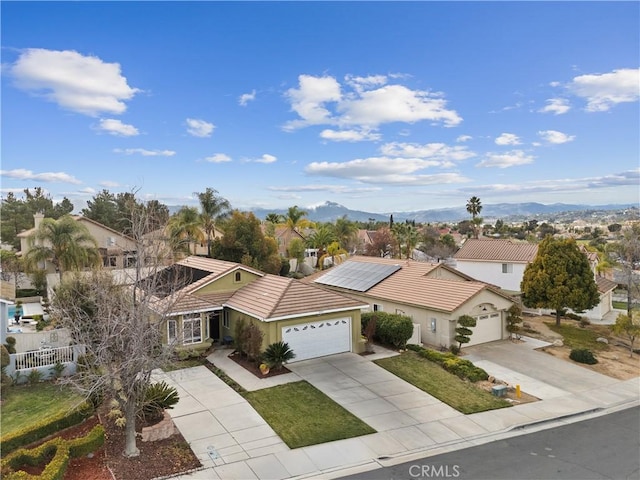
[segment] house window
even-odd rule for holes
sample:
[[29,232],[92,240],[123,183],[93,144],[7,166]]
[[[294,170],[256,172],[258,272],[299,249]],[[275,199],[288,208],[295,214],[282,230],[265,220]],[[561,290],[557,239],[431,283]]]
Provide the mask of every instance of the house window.
[[509,273],[513,273],[513,265],[511,264],[502,264],[502,273],[506,274]]
[[224,310],[223,315],[223,328],[228,329],[230,328],[230,324],[228,312]]
[[183,345],[199,343],[202,341],[202,336],[201,317],[198,313],[194,315],[186,316],[183,317]]
[[379,304],[373,304],[373,310],[374,312],[379,311],[383,311],[383,306]]
[[436,332],[437,326],[437,319],[435,318],[431,318],[430,321],[431,326],[431,330],[434,334]]
[[127,255],[125,259],[125,268],[132,268],[136,266],[136,259],[135,255]]
[[116,256],[114,256],[110,255],[105,257],[103,262],[104,266],[109,268],[113,268],[117,266],[117,260]]
[[241,282],[241,273],[242,272],[238,271],[234,273],[236,274],[235,275],[234,280],[236,283]]
[[167,321],[168,342],[170,343],[174,342],[176,340],[177,336],[177,322],[175,319],[171,319]]

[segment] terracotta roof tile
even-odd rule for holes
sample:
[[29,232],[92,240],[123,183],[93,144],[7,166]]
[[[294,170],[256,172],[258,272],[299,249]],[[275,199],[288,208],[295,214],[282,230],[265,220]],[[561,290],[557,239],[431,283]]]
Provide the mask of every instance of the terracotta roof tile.
[[537,253],[538,248],[537,244],[507,240],[491,239],[492,240],[476,239],[467,239],[459,250],[452,256],[457,260],[495,261],[527,263],[533,261]]
[[596,283],[599,293],[605,293],[612,290],[616,288],[618,284],[617,283],[602,276],[598,275],[596,278]]
[[234,293],[225,304],[230,307],[266,321],[289,316],[300,316],[325,311],[354,309],[364,307],[362,303],[340,294],[302,283],[294,279],[267,274]]

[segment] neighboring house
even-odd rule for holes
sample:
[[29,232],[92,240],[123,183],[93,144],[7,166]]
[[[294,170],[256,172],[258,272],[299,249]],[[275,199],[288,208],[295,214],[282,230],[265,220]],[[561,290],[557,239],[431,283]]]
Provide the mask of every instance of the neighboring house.
[[448,347],[455,344],[455,330],[458,318],[463,315],[470,315],[478,320],[469,346],[506,338],[509,334],[505,331],[507,311],[514,303],[510,297],[487,284],[475,280],[445,265],[404,260],[354,256],[340,265],[306,280],[332,291],[348,295],[358,301],[366,303],[371,311],[382,311],[407,315],[419,326],[421,343]]
[[367,305],[340,294],[326,291],[316,286],[305,284],[297,280],[264,273],[240,264],[214,259],[192,256],[178,262],[160,273],[168,278],[185,277],[191,281],[174,295],[179,299],[171,309],[171,314],[166,326],[165,341],[183,348],[207,348],[213,341],[228,342],[233,340],[237,323],[243,320],[258,325],[264,334],[263,349],[270,344],[281,340],[287,342],[296,355],[295,361],[344,352],[358,352],[362,351],[360,313]]
[[[468,239],[453,257],[456,262],[455,268],[465,274],[484,282],[495,285],[512,294],[519,294],[521,284],[526,266],[536,258],[538,248],[537,244],[507,240],[491,239]],[[612,302],[613,290],[617,287],[616,283],[597,274],[598,256],[596,252],[590,252],[581,245],[581,249],[588,258],[600,296],[600,302],[596,307],[580,314],[589,319],[600,320],[613,311]],[[548,313],[548,310],[535,310],[539,313]]]
[[305,243],[306,243],[306,239],[304,235],[298,231],[286,226],[280,225],[275,226],[274,237],[277,243],[278,247],[278,252],[281,256],[285,258],[289,258],[288,248],[290,244],[293,239],[298,239]]
[[364,255],[367,251],[368,247],[373,244],[375,235],[376,235],[377,231],[373,230],[360,229],[357,231],[356,244],[356,254],[360,255]]
[[[153,244],[156,250],[163,253],[164,258],[173,258],[175,257],[169,237],[168,227],[167,227],[150,232],[144,235],[145,240]],[[201,228],[202,234],[202,242],[197,242],[191,241],[184,245],[184,251],[188,248],[189,254],[182,254],[180,258],[191,255],[204,256],[208,256],[208,248],[206,232]],[[225,234],[215,226],[210,238],[212,242],[217,238],[220,238]]]
[[[88,230],[91,235],[95,238],[102,261],[105,268],[125,268],[134,266],[136,255],[136,245],[135,240],[95,221],[82,216],[72,216],[76,221],[84,225]],[[36,231],[44,218],[44,214],[38,213],[34,215],[34,228],[21,232],[18,236],[20,240],[21,250],[20,254],[24,256],[32,247],[32,239],[30,238]],[[55,266],[48,262],[43,268],[49,273],[55,273]]]

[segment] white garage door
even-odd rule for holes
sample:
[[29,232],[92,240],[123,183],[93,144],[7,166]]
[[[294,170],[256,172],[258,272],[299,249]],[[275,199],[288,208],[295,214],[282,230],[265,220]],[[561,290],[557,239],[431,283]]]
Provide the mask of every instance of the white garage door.
[[351,351],[351,318],[346,318],[329,320],[282,327],[282,340],[287,343],[293,350],[296,356],[293,361],[298,361],[339,353]]
[[484,315],[476,317],[476,327],[472,328],[473,332],[470,338],[470,342],[465,346],[469,346],[503,339],[502,338],[502,328],[500,315],[499,313]]

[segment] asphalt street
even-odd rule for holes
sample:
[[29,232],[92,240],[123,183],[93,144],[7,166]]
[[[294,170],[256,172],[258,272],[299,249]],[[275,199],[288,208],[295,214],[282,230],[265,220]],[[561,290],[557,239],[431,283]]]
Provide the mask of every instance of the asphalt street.
[[616,479],[640,479],[640,406],[554,428],[491,442],[483,445],[371,471],[342,478],[346,480],[416,479],[521,480],[536,479],[565,480]]

